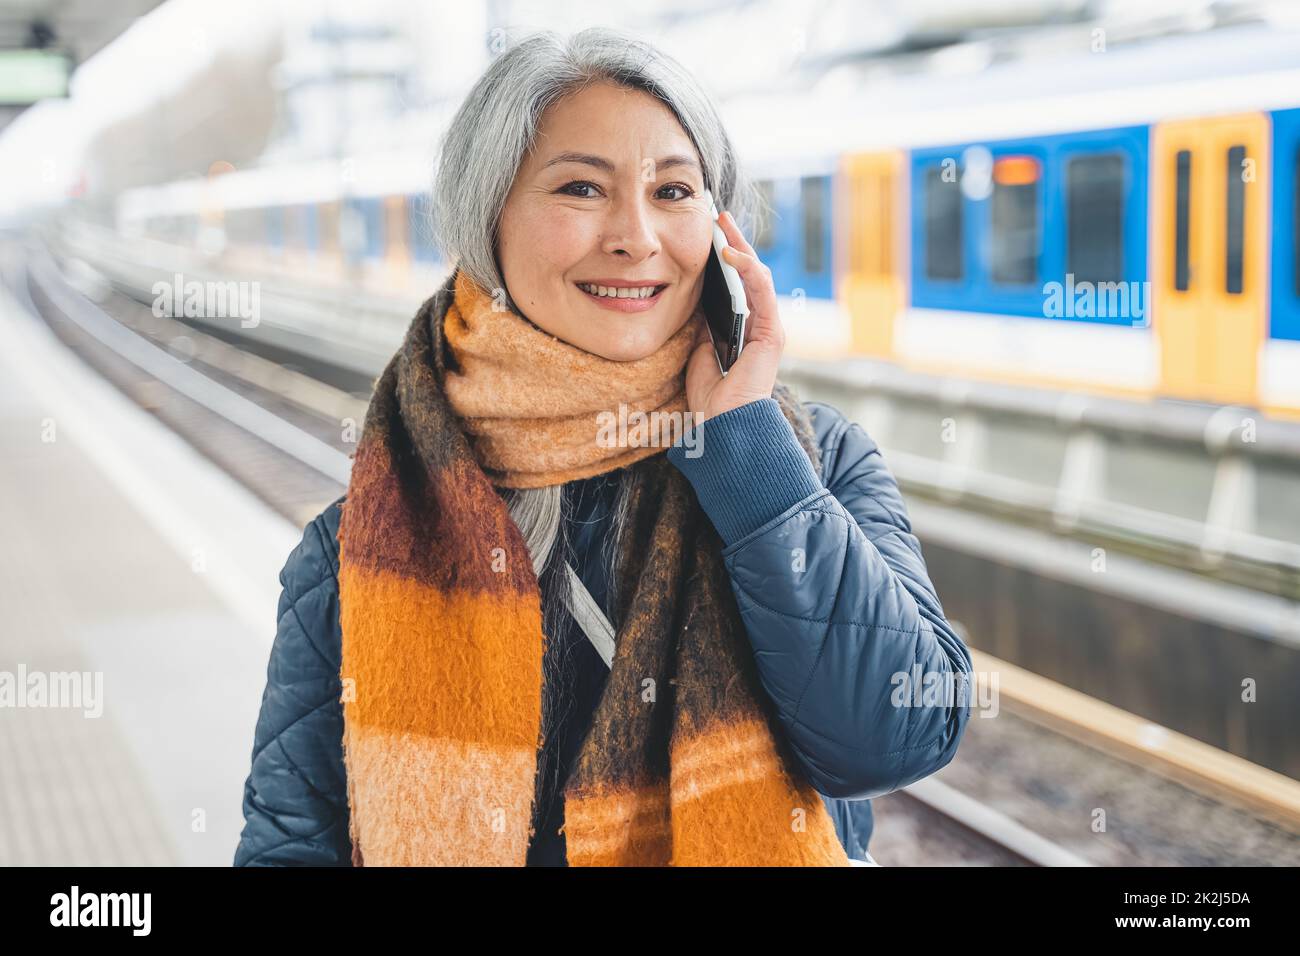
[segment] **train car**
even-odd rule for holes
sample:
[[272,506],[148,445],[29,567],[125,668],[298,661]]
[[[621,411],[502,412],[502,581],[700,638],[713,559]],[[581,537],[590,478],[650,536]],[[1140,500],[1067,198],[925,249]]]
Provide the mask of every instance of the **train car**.
[[297,277],[321,283],[346,282],[401,293],[436,280],[444,266],[433,243],[427,192],[428,158],[408,150],[391,153],[245,170],[216,169],[200,179],[132,190],[122,194],[117,211],[118,229],[125,237],[161,240],[189,248],[220,261],[225,267]]
[[[959,82],[940,76],[875,95],[734,105],[728,123],[742,134],[741,151],[789,169],[805,155],[814,174],[825,151],[838,146],[841,157],[831,186],[837,243],[832,299],[847,318],[841,336],[842,353],[874,357],[920,371],[1112,395],[1246,406],[1287,418],[1300,417],[1300,340],[1297,336],[1300,73],[1292,37],[1250,29],[1228,43],[1223,36],[1180,38],[1089,58],[1010,66]],[[772,262],[779,293],[797,298],[812,286],[780,256]],[[798,206],[778,211],[775,245],[795,243],[805,217]],[[799,338],[797,323],[786,321],[792,342]],[[789,118],[778,131],[770,117]]]

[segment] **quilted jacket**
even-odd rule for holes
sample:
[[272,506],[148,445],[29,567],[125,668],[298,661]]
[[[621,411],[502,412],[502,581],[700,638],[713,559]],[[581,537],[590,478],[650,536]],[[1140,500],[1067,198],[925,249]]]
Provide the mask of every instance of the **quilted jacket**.
[[[830,404],[807,402],[824,464],[820,480],[775,401],[768,397],[711,418],[702,425],[703,442],[694,449],[680,442],[665,453],[686,476],[724,544],[722,553],[765,690],[809,782],[820,793],[850,858],[864,860],[872,828],[870,799],[907,787],[952,760],[970,715],[964,692],[925,702],[898,690],[921,678],[966,688],[970,679],[971,654],[945,619],[897,485],[873,439]],[[339,498],[310,523],[282,570],[278,622],[243,798],[245,824],[234,865],[349,865],[348,811],[342,750],[341,645],[337,586]]]

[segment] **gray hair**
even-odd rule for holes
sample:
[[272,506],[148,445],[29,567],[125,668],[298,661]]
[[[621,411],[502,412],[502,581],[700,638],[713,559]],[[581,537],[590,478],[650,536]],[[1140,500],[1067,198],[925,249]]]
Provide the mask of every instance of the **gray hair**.
[[729,210],[744,233],[750,233],[762,201],[752,182],[744,175],[713,98],[681,64],[630,33],[594,26],[565,39],[550,31],[531,34],[501,54],[472,87],[443,136],[431,203],[434,233],[445,256],[485,289],[508,293],[496,259],[497,228],[502,208],[527,152],[532,151],[543,112],[564,97],[596,82],[608,81],[655,96],[672,111],[695,146],[703,168],[705,187],[711,191],[719,210]]

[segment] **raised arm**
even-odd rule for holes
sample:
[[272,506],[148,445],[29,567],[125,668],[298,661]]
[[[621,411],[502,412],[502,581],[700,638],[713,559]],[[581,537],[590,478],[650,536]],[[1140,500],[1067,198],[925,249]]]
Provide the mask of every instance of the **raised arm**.
[[723,541],[723,555],[764,686],[815,789],[831,798],[865,799],[898,790],[940,769],[953,758],[969,717],[970,653],[945,619],[895,481],[871,437],[829,405],[813,402],[826,472],[822,483],[775,400],[765,397],[708,419],[703,425],[702,454],[691,459],[682,443],[668,450],[669,459],[685,474]]

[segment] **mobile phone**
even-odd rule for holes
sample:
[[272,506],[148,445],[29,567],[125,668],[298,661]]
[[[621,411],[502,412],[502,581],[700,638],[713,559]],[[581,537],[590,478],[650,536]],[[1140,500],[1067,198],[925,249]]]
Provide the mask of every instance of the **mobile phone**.
[[719,214],[710,191],[702,193],[708,203],[713,222],[713,242],[708,262],[705,269],[702,304],[720,370],[725,375],[737,360],[744,344],[745,326],[749,311],[742,280],[737,270],[722,258],[722,250],[729,246],[723,231],[718,223]]

